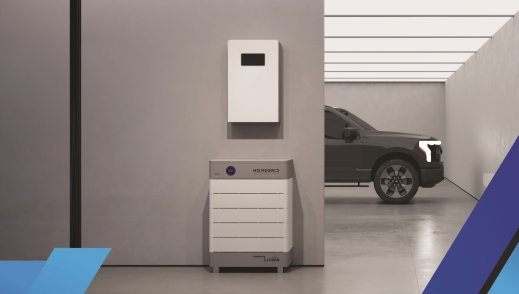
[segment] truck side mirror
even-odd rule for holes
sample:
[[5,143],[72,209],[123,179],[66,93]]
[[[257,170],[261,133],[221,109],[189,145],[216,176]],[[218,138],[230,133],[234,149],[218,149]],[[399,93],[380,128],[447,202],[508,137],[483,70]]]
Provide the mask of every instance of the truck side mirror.
[[359,135],[359,130],[353,127],[345,127],[343,133],[343,139],[344,137],[345,141],[350,142],[356,139]]

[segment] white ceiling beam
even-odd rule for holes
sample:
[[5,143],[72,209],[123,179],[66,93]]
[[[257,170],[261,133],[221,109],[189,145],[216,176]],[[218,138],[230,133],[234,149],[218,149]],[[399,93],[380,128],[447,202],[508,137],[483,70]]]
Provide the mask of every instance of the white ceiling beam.
[[383,17],[327,17],[325,20],[325,35],[327,38],[336,37],[405,37],[433,37],[437,38],[448,37],[474,37],[478,38],[483,37],[490,37],[510,19],[510,17],[395,17],[391,18]]
[[438,51],[446,52],[465,51],[477,51],[490,38],[402,38],[325,38],[325,51],[330,52],[334,51],[367,52],[378,52],[383,51],[402,52],[406,51],[411,52]]
[[421,15],[514,15],[519,9],[519,1],[515,0],[443,0],[427,1],[405,0],[394,0],[390,1],[384,0],[370,0],[356,1],[334,0],[325,0],[325,15],[368,15]]
[[355,71],[359,72],[364,71],[456,71],[463,64],[325,64],[325,71]]
[[449,78],[454,72],[325,72],[325,79],[340,78]]
[[383,63],[391,62],[398,63],[413,62],[417,63],[428,62],[464,62],[473,54],[469,53],[325,53],[325,63],[338,62],[360,62]]
[[363,82],[444,82],[447,80],[445,79],[328,79],[324,81],[327,83],[352,82],[356,82],[354,83]]

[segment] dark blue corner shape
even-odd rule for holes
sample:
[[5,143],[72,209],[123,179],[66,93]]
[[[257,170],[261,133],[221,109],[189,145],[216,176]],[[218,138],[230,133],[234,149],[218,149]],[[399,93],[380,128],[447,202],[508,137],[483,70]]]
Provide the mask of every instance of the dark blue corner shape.
[[19,294],[23,294],[27,293],[32,294],[76,294],[85,293],[100,267],[110,251],[110,248],[56,248],[52,252],[47,261],[0,261],[0,293]]
[[[441,263],[425,290],[425,294],[474,293],[479,293],[519,228],[519,137],[515,142],[479,201]],[[519,289],[513,289],[518,293]]]

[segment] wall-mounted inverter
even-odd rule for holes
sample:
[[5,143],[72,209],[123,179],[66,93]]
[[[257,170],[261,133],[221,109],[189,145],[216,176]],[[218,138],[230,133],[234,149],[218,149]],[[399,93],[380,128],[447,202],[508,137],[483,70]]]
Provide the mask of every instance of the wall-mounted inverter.
[[228,122],[234,123],[247,122],[279,122],[279,51],[280,49],[278,40],[228,40]]
[[293,168],[292,160],[210,160],[209,238],[210,264],[213,268],[214,272],[218,272],[219,267],[276,267],[279,272],[290,265],[292,256],[292,214]]

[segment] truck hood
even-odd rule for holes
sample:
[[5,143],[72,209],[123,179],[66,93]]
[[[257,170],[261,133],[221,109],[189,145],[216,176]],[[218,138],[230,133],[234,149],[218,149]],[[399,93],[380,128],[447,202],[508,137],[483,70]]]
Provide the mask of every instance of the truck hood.
[[364,136],[375,138],[399,139],[406,139],[425,140],[437,140],[437,139],[431,136],[425,135],[408,133],[394,132],[381,131],[377,131],[373,130],[375,131],[365,131]]

